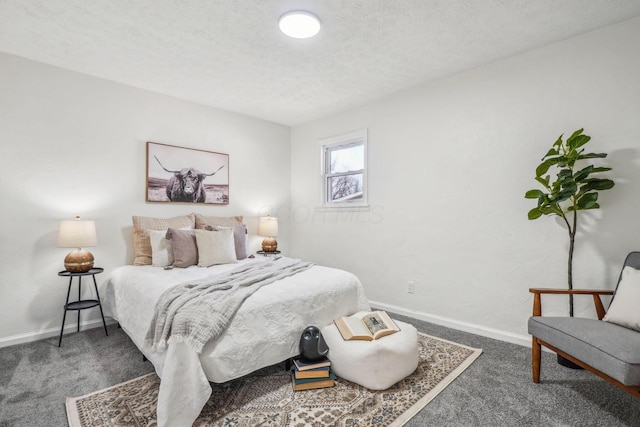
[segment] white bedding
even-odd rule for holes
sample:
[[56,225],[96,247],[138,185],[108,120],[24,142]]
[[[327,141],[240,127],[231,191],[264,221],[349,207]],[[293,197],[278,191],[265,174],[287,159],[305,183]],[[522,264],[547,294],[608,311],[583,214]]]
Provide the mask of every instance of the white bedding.
[[[298,354],[298,345],[300,334],[306,326],[314,325],[320,328],[332,322],[335,318],[370,309],[361,284],[356,276],[346,271],[314,265],[312,268],[263,287],[247,299],[239,309],[225,333],[218,338],[208,342],[199,356],[201,368],[209,381],[220,383],[243,376],[257,369],[277,363]],[[195,266],[183,269],[177,268],[170,270],[149,266],[123,266],[115,269],[101,286],[101,292],[105,314],[117,320],[136,345],[153,364],[158,374],[162,379],[167,354],[184,360],[183,349],[175,348],[163,353],[152,353],[143,347],[146,332],[153,317],[155,302],[166,289],[189,280],[222,273],[237,267],[237,263],[204,268]],[[171,363],[167,364],[168,371],[194,368]],[[188,406],[190,402],[181,402],[179,406]],[[161,416],[159,404],[159,426]]]

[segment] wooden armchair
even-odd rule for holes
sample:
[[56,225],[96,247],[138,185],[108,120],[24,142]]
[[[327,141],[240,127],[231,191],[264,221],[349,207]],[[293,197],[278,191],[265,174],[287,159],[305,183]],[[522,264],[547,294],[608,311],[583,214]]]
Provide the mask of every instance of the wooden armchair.
[[[600,297],[602,295],[615,295],[613,290],[572,290],[533,288],[529,291],[534,294],[533,307],[533,314],[528,323],[528,329],[532,337],[532,371],[534,383],[539,383],[541,366],[541,346],[545,346],[568,360],[593,373],[640,399],[640,332],[611,323],[602,321],[606,311]],[[572,317],[542,317],[541,294],[584,295],[592,295],[598,320]],[[624,264],[640,270],[640,252],[632,252],[627,257]]]

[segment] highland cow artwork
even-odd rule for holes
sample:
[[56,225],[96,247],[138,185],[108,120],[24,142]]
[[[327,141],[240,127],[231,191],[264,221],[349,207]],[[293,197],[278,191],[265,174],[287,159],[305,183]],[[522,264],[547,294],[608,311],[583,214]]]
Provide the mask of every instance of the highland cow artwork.
[[146,159],[147,170],[146,189],[146,201],[153,202],[201,203],[208,204],[229,204],[229,155],[226,154],[151,142],[147,142]]

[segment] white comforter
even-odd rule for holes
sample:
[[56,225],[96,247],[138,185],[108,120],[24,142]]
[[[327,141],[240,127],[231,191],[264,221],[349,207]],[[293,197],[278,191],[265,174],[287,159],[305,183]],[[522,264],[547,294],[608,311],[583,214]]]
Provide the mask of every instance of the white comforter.
[[317,266],[263,287],[245,301],[222,336],[207,343],[199,356],[188,350],[186,345],[170,345],[168,352],[152,353],[143,347],[146,332],[153,317],[155,302],[166,289],[192,279],[196,279],[234,269],[236,263],[205,268],[196,267],[168,270],[150,266],[125,266],[115,269],[101,286],[104,313],[117,321],[138,347],[153,364],[162,381],[158,405],[158,425],[180,425],[197,416],[211,393],[207,380],[219,383],[240,377],[260,368],[274,364],[298,354],[298,342],[302,330],[309,325],[323,327],[338,317],[370,309],[361,284],[353,274],[332,268]]

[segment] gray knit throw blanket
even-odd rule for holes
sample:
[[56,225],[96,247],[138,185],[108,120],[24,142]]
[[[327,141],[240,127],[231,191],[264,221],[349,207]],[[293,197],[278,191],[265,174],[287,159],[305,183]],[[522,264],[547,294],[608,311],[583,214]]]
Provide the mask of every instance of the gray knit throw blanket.
[[167,350],[167,345],[173,342],[185,342],[199,354],[206,342],[222,334],[243,302],[247,298],[263,286],[311,268],[314,264],[294,259],[278,256],[265,261],[255,261],[244,264],[226,273],[184,283],[171,288],[163,293],[156,304],[154,316],[145,339],[145,346],[155,352],[161,352]]

